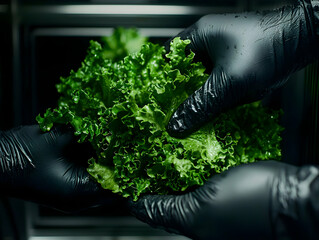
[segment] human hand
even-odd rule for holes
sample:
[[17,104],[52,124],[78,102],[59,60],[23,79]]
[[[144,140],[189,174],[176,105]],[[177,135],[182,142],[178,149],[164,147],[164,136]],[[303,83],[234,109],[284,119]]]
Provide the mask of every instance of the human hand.
[[312,7],[300,0],[298,5],[285,7],[276,10],[264,12],[250,12],[238,14],[214,14],[205,16],[177,36],[182,38],[191,40],[189,47],[195,54],[196,60],[201,60],[211,73],[206,83],[185,101],[172,116],[168,126],[169,133],[176,137],[182,137],[197,129],[203,124],[226,110],[242,104],[259,100],[284,84],[290,75],[318,58],[318,39],[315,33],[311,15]]
[[155,227],[171,232],[184,235],[193,239],[243,239],[247,240],[266,239],[318,239],[319,233],[317,226],[319,222],[319,205],[317,200],[319,191],[319,168],[312,166],[307,166],[300,168],[279,162],[269,161],[238,166],[218,175],[213,176],[206,184],[192,192],[182,195],[148,195],[141,198],[136,202],[130,201],[129,206],[130,211],[139,219]]
[[78,211],[87,208],[104,204],[110,201],[110,192],[102,189],[96,182],[91,179],[86,169],[87,165],[87,161],[92,155],[92,150],[83,144],[78,144],[75,139],[72,133],[66,129],[56,128],[46,133],[41,132],[38,126],[25,126],[4,132],[0,132],[0,159],[1,167],[0,184],[3,194],[31,201],[64,211],[69,212]]

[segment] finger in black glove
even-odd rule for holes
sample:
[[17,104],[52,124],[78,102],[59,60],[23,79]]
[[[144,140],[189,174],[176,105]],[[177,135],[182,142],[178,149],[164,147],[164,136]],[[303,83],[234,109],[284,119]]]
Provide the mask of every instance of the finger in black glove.
[[0,161],[1,167],[0,184],[3,194],[31,201],[64,211],[69,212],[77,211],[91,207],[106,204],[110,200],[111,192],[102,189],[95,181],[91,179],[86,169],[88,159],[93,156],[93,152],[91,148],[84,144],[78,144],[75,138],[69,129],[63,127],[55,128],[49,132],[45,133],[41,132],[38,126],[24,126],[8,131],[0,133]]
[[183,39],[191,39],[189,49],[195,53],[196,60],[201,60],[210,72],[210,76],[205,84],[186,100],[173,115],[168,125],[168,130],[172,136],[183,137],[201,126],[212,118],[216,117],[219,113],[239,105],[252,102],[261,99],[283,85],[291,74],[304,67],[318,58],[318,38],[315,31],[311,5],[305,1],[300,1],[296,6],[287,6],[277,10],[261,12],[251,12],[231,14],[213,14],[205,16],[177,36]]
[[273,161],[259,162],[235,167],[219,175],[215,175],[203,186],[192,192],[182,195],[148,195],[141,198],[136,202],[130,201],[129,207],[133,215],[154,227],[163,229],[170,232],[184,235],[193,239],[214,239],[218,240],[237,239],[253,240],[260,239],[318,239],[319,209],[318,199],[319,187],[319,167],[307,166],[300,168],[290,165]]

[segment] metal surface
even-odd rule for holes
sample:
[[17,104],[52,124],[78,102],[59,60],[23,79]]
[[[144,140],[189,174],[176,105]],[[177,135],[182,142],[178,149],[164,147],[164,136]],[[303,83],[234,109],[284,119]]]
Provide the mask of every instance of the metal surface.
[[304,135],[303,148],[304,155],[303,157],[306,163],[313,164],[319,164],[319,61],[306,68],[304,95],[304,109],[303,114],[305,121]]
[[[102,28],[88,27],[78,28],[80,27],[66,28],[61,27],[59,28],[38,28],[33,31],[33,33],[34,37],[45,36],[60,36],[64,37],[71,36],[86,37],[90,36],[95,37],[99,36],[99,37],[112,35],[113,29],[114,28]],[[164,37],[168,38],[177,34],[183,30],[183,28],[164,28],[166,29],[160,28],[140,28],[138,29],[139,33],[143,36],[150,37]]]
[[181,239],[187,239],[184,237],[173,235],[161,230],[152,228],[146,224],[129,215],[123,216],[97,216],[91,214],[87,216],[83,213],[79,213],[74,215],[70,214],[56,214],[55,216],[49,215],[44,215],[40,213],[38,205],[29,203],[27,205],[27,222],[29,239],[35,240],[46,239],[52,237],[56,239],[74,239],[82,236],[83,240],[90,239],[128,239],[126,240],[139,238],[140,239]]
[[164,5],[52,5],[50,6],[37,5],[33,6],[21,6],[20,11],[21,14],[30,15],[38,14],[43,15],[51,14],[52,15],[61,15],[59,14],[73,15],[121,15],[125,18],[125,15],[139,15],[137,16],[146,15],[172,15],[176,16],[181,15],[201,15],[208,14],[214,12],[226,11],[233,10],[235,6],[220,6],[214,7],[210,6],[206,7],[193,5],[193,6]]
[[29,240],[187,240],[188,238],[180,236],[144,236],[140,235],[142,236],[125,236],[105,237],[97,236],[99,237],[87,236],[78,236],[74,237],[70,236],[44,236],[40,237],[34,236],[29,238]]

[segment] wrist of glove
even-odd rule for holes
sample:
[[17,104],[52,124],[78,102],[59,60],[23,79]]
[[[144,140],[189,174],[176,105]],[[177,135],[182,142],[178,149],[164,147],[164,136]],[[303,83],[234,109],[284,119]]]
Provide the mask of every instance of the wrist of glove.
[[286,170],[280,172],[280,173],[274,182],[274,186],[272,190],[272,199],[273,199],[271,207],[272,217],[272,223],[273,231],[277,239],[319,239],[319,231],[318,227],[319,221],[319,204],[318,200],[319,194],[319,168],[315,166],[302,166],[292,175]]
[[8,131],[0,133],[0,179],[1,193],[8,196],[15,197],[45,205],[60,210],[68,212],[72,212],[108,203],[111,200],[109,192],[104,190],[94,181],[90,177],[86,169],[87,165],[87,161],[92,155],[91,149],[85,145],[77,143],[69,129],[55,128],[51,131],[46,133],[41,132],[38,126],[24,126]]
[[129,207],[134,216],[154,227],[160,228],[170,232],[181,234],[194,239],[309,239],[318,239],[318,206],[317,200],[319,186],[318,180],[319,173],[317,167],[305,167],[301,169],[282,163],[269,161],[239,166],[231,169],[219,175],[215,175],[203,186],[192,192],[183,195],[173,196],[148,195],[135,202],[130,202]]
[[[0,132],[0,159],[1,169],[0,181],[2,188],[2,193],[6,194],[14,191],[15,186],[17,181],[23,183],[23,179],[26,178],[25,173],[29,172],[36,168],[36,167],[31,157],[31,153],[28,147],[26,147],[25,142],[29,140],[22,140],[19,133],[23,128],[16,128],[16,129],[5,131],[7,132]],[[31,141],[33,139],[28,139]]]

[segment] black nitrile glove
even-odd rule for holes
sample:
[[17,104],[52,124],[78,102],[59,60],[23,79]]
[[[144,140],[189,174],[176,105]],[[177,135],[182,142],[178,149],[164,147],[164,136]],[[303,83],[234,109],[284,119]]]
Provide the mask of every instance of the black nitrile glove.
[[218,175],[213,176],[205,185],[192,192],[183,195],[173,196],[150,195],[143,197],[136,202],[130,201],[129,207],[134,216],[154,227],[162,228],[166,231],[184,235],[194,239],[212,239],[216,240],[239,239],[251,240],[266,239],[319,239],[319,171],[318,167],[308,166],[300,168],[278,162],[270,161],[238,166]]
[[26,126],[4,132],[0,132],[0,178],[1,194],[35,202],[41,204],[67,212],[79,211],[91,207],[106,204],[110,199],[110,192],[101,189],[97,183],[90,178],[86,169],[87,161],[92,155],[92,150],[83,144],[78,144],[71,132],[66,129],[59,128],[55,128],[51,131],[46,133],[41,132],[38,126]]
[[298,5],[285,7],[276,10],[264,12],[250,12],[238,14],[214,14],[205,16],[193,25],[178,35],[179,38],[192,40],[189,47],[195,54],[196,60],[201,60],[211,73],[206,83],[183,103],[173,115],[168,125],[168,131],[174,136],[183,137],[223,111],[242,104],[259,100],[284,84],[290,75],[318,58],[318,39],[315,33],[314,15],[311,5],[300,0]]

